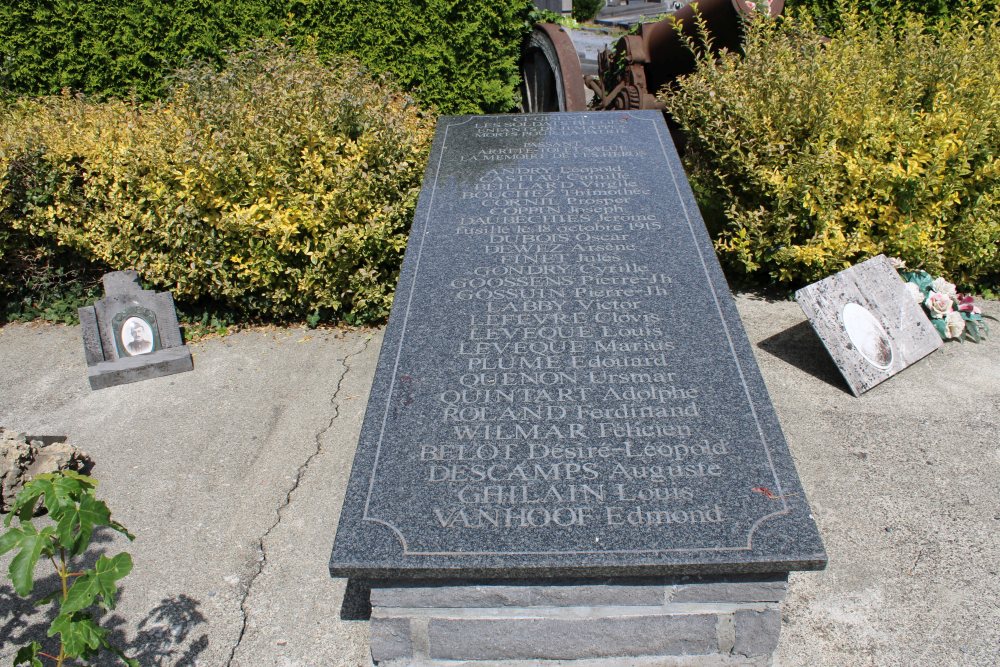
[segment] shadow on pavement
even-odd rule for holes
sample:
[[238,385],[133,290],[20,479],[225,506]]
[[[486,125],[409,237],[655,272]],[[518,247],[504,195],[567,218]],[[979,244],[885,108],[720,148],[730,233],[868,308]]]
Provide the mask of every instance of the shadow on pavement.
[[[136,635],[132,641],[127,640],[128,622],[124,617],[111,611],[97,609],[93,616],[100,626],[109,630],[109,640],[113,645],[123,649],[127,656],[137,659],[143,667],[194,666],[198,657],[208,646],[207,632],[193,638],[198,627],[206,623],[206,618],[198,609],[200,602],[184,594],[178,596],[165,598],[138,623]],[[40,608],[34,603],[48,593],[58,591],[61,585],[58,575],[52,572],[36,578],[34,591],[30,598],[23,598],[15,592],[4,572],[0,584],[0,635],[5,645],[20,647],[37,640],[45,652],[58,652],[58,639],[48,637],[47,632],[58,611],[58,604],[52,603]],[[92,550],[73,562],[82,569],[91,569],[101,555],[109,555],[107,546]],[[122,664],[118,658],[109,652],[103,651],[92,664],[102,667]],[[105,531],[95,532],[92,544],[109,543],[114,538]],[[35,574],[45,572],[45,562],[40,561]],[[119,596],[123,595],[128,587],[127,583],[119,588]]]
[[846,393],[851,394],[838,369],[821,341],[808,321],[803,321],[758,343],[759,348]]
[[[206,618],[198,609],[200,602],[186,595],[182,595],[165,598],[138,623],[138,631],[133,641],[128,643],[127,655],[138,660],[141,665],[170,666],[192,666],[196,664],[198,656],[208,648],[208,635],[204,633],[190,641],[189,640],[199,627],[206,623]],[[123,640],[120,645],[127,645]]]

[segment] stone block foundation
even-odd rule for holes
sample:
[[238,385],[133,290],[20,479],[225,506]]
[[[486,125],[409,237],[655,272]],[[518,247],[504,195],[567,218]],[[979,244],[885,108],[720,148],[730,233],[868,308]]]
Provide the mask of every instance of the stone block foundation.
[[738,666],[770,666],[781,628],[781,605],[787,586],[787,574],[765,577],[702,577],[560,582],[546,581],[374,583],[371,590],[371,645],[373,662],[380,667],[494,666],[573,665],[580,667],[609,667],[613,665],[680,667]]

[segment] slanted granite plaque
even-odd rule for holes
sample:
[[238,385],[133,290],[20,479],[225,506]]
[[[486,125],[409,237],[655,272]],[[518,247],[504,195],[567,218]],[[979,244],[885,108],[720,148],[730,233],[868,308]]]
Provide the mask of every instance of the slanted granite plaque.
[[364,578],[588,576],[781,571],[822,568],[827,559],[769,398],[661,113],[642,111],[440,118],[375,378],[331,558],[331,574]]
[[93,306],[79,309],[89,381],[93,390],[191,370],[193,366],[190,351],[183,343],[171,293],[140,289],[137,272],[130,270],[105,274],[103,280],[106,296]]
[[943,342],[918,303],[907,289],[887,257],[880,255],[796,291],[796,299],[854,394],[858,396],[941,347]]

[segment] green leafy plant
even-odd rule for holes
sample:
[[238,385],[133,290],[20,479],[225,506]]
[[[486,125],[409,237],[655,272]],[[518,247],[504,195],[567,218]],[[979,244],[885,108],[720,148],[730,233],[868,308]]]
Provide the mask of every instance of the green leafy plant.
[[388,2],[380,0],[287,0],[287,36],[297,45],[314,47],[324,60],[350,54],[375,72],[386,72],[425,104],[449,114],[473,114],[512,111],[519,100],[516,89],[520,79],[518,65],[522,41],[531,28],[529,20],[533,7],[531,0],[423,0],[419,2]]
[[98,280],[93,275],[73,270],[71,259],[67,266],[47,264],[30,264],[22,267],[21,281],[7,290],[0,286],[0,322],[42,320],[70,325],[79,324],[78,308],[92,304],[102,296]]
[[[957,3],[952,0],[853,0],[849,2],[845,0],[785,0],[785,13],[809,13],[825,31],[835,31],[843,28],[844,16],[852,11],[863,10],[874,22],[891,23],[896,20],[901,12],[908,12],[923,16],[929,23],[947,17],[962,3]],[[995,0],[984,0],[981,4],[986,8],[997,5]]]
[[581,24],[570,15],[565,15],[546,9],[535,8],[529,16],[528,20],[531,25],[541,22],[552,23],[556,24],[568,29],[577,29],[581,28]]
[[573,19],[579,22],[588,21],[596,17],[598,13],[605,3],[604,0],[573,0],[572,5],[572,15]]
[[415,3],[378,0],[172,0],[168,2],[145,0],[20,0],[0,4],[0,92],[6,96],[59,94],[63,88],[97,97],[113,96],[148,101],[164,98],[169,92],[169,73],[192,62],[205,62],[222,68],[231,52],[242,50],[259,39],[288,39],[333,61],[349,53],[377,72],[389,72],[419,99],[448,113],[506,112],[515,108],[521,40],[530,27],[527,20],[532,7],[530,0],[424,0]]
[[948,19],[932,27],[915,14],[900,14],[892,24],[881,24],[858,12],[843,13],[843,29],[827,39],[809,15],[769,20],[759,16],[746,22],[743,54],[700,55],[696,71],[659,95],[687,139],[685,164],[700,202],[722,214],[714,223],[715,246],[731,278],[792,288],[824,277],[884,252],[937,275],[950,275],[964,290],[994,288],[1000,275],[1000,119],[1000,13],[953,9]]
[[25,150],[18,156],[6,155],[0,147],[0,164],[6,167],[5,173],[0,173],[0,243],[0,322],[40,319],[71,324],[78,323],[77,308],[98,298],[100,277],[104,269],[80,254],[58,244],[55,239],[14,224],[14,220],[22,219],[32,207],[50,205],[56,196],[56,186],[60,179],[55,169],[46,161],[42,150]]
[[210,316],[200,324],[217,330],[236,320],[302,320],[318,312],[325,321],[377,322],[388,313],[432,137],[434,119],[391,79],[375,75],[352,58],[328,63],[286,45],[262,45],[228,57],[229,67],[220,72],[207,63],[176,72],[170,99],[150,106],[65,95],[41,100],[21,100],[0,110],[0,232],[10,230],[13,240],[42,240],[113,269],[135,268],[152,287],[170,290],[190,318],[202,317],[200,304],[211,304]]
[[[9,567],[9,576],[14,589],[20,596],[29,597],[33,593],[35,568],[41,559],[50,560],[60,580],[61,588],[41,598],[36,604],[58,603],[60,610],[48,629],[48,637],[59,636],[59,651],[55,654],[44,652],[41,643],[33,641],[17,651],[14,666],[43,667],[43,657],[62,667],[71,659],[88,659],[96,657],[102,649],[112,652],[130,667],[139,667],[138,661],[129,658],[108,640],[108,631],[99,625],[88,610],[96,604],[108,610],[115,607],[118,584],[132,569],[132,558],[126,551],[111,558],[100,555],[93,568],[81,570],[74,566],[74,559],[85,555],[96,528],[105,527],[134,539],[124,526],[113,520],[106,504],[95,497],[96,479],[71,471],[55,473],[39,475],[27,483],[17,496],[11,511],[4,521],[5,531],[0,537],[0,555],[17,549]],[[35,515],[42,508],[46,509],[50,525],[37,527]],[[18,525],[11,526],[15,518]]]
[[53,2],[46,0],[21,0],[13,3],[0,3],[0,34],[5,35],[0,50],[0,87],[8,94],[58,94],[63,87],[93,95],[133,96],[142,100],[157,99],[166,92],[166,74],[192,60],[222,64],[226,50],[237,48],[258,36],[276,34],[282,27],[280,4],[263,0],[176,0],[169,2],[151,2],[147,0],[77,0]]

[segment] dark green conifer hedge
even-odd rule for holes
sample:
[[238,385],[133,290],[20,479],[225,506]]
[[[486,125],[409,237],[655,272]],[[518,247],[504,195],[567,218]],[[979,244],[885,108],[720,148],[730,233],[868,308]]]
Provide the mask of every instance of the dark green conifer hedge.
[[69,0],[19,0],[0,4],[0,86],[5,96],[57,94],[64,89],[99,97],[131,97],[144,101],[163,98],[169,85],[169,73],[196,60],[223,64],[227,53],[241,49],[261,37],[285,39],[329,57],[352,54],[376,72],[388,72],[426,104],[432,104],[447,114],[510,111],[516,103],[517,63],[521,39],[529,25],[530,0],[422,0],[396,3],[384,0]]

